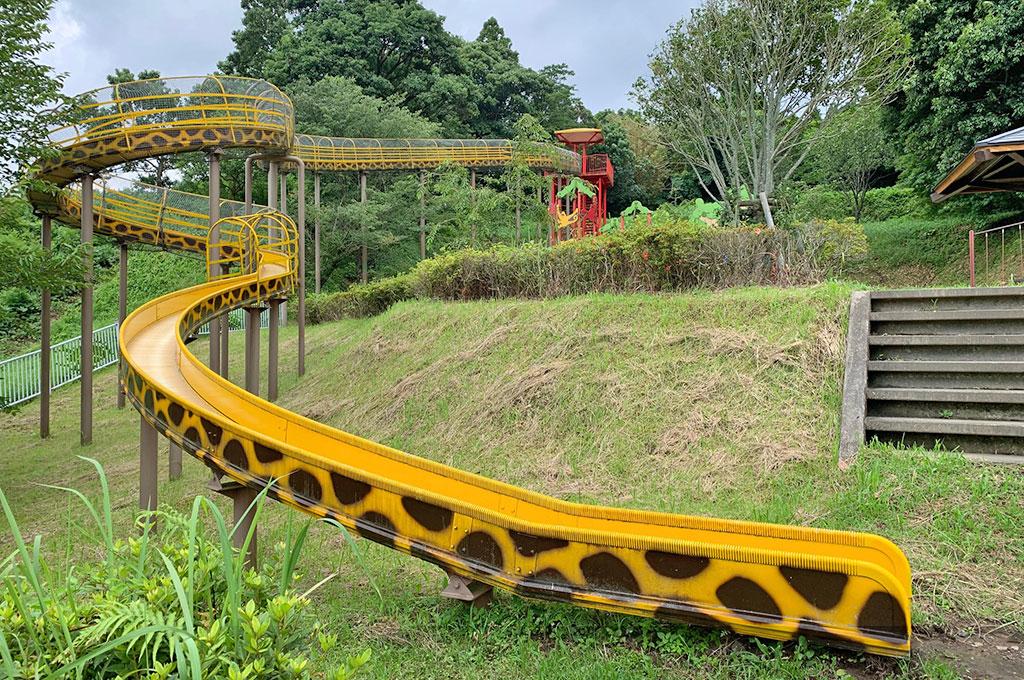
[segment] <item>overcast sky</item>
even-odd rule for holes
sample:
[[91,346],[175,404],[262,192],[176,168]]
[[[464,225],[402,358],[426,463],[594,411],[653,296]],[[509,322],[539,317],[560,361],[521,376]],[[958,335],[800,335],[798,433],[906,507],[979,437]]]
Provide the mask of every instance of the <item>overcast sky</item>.
[[[476,37],[484,21],[493,15],[505,30],[525,65],[534,68],[564,61],[576,73],[574,85],[585,103],[591,110],[628,107],[630,87],[637,77],[646,73],[648,58],[670,25],[687,14],[698,0],[422,0],[424,4],[445,17],[448,30],[469,39]],[[231,32],[241,26],[240,0],[58,0],[51,17],[51,40],[55,45],[48,60],[57,70],[68,74],[64,88],[70,95],[107,84],[104,77],[120,66],[136,71],[153,68],[165,75],[201,75],[214,71],[217,63],[232,50]]]

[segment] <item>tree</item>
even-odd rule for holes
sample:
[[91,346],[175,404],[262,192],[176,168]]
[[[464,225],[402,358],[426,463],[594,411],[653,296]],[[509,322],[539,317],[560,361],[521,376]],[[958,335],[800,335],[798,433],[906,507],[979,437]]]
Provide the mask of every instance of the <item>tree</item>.
[[219,65],[226,73],[262,77],[286,88],[301,80],[313,83],[334,75],[353,80],[367,95],[392,102],[441,124],[445,136],[510,136],[515,122],[523,113],[531,113],[547,128],[571,126],[589,116],[568,81],[573,73],[562,63],[536,71],[522,66],[511,42],[494,18],[486,21],[476,41],[467,41],[446,31],[443,18],[414,0],[245,0],[242,30],[234,32],[235,50]]
[[819,123],[823,129],[835,113],[858,101],[885,100],[901,82],[905,60],[905,38],[882,0],[866,0],[851,3],[844,0],[710,0],[672,28],[650,62],[651,78],[638,81],[634,94],[642,106],[643,113],[660,125],[664,142],[690,166],[698,177],[711,176],[711,192],[728,207],[734,221],[738,219],[737,201],[743,187],[755,196],[761,191],[772,194],[778,185],[791,177],[820,138],[806,132]]
[[862,214],[866,195],[882,168],[891,164],[894,159],[891,145],[882,127],[882,110],[877,104],[851,108],[838,114],[830,124],[829,132],[815,150],[813,164],[819,172],[821,179],[845,192],[849,197],[853,217],[859,222]]
[[927,192],[966,155],[976,141],[1021,125],[1024,121],[1024,52],[1019,36],[1024,35],[1024,2],[994,2],[983,0],[930,0],[926,2],[891,0],[910,38],[911,70],[901,97],[894,104],[896,138],[902,139],[905,155],[900,159],[901,180]]
[[39,61],[40,56],[51,46],[43,37],[52,0],[0,0],[0,105],[0,173],[0,193],[4,193],[21,177],[28,177],[24,173],[41,159],[54,153],[47,137],[50,131],[67,120],[67,114],[58,107],[67,102],[61,93],[63,76]]
[[231,33],[236,49],[217,65],[226,74],[258,78],[265,77],[266,56],[275,48],[289,29],[287,14],[289,0],[241,0],[241,6],[243,13],[243,27]]
[[549,141],[548,135],[533,116],[525,113],[516,124],[511,142],[512,150],[510,160],[500,178],[505,190],[503,197],[514,210],[514,243],[518,246],[522,241],[522,219],[524,211],[534,220],[541,220],[545,212],[545,206],[536,198],[540,189],[546,184],[546,180],[527,164],[529,157],[538,155],[544,143]]

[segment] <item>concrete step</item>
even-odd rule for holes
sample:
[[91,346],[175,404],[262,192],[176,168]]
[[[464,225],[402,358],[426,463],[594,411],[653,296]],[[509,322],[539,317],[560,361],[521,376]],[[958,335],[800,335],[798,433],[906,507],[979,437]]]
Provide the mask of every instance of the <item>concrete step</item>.
[[1024,306],[1019,307],[1000,309],[993,308],[979,309],[947,310],[911,310],[889,311],[872,311],[869,316],[869,321],[893,321],[916,322],[949,321],[1004,320],[1024,319]]
[[880,291],[871,293],[872,311],[955,310],[986,308],[1024,308],[1024,288],[1007,286],[996,288],[928,289],[900,291]]
[[972,298],[985,297],[1003,297],[1024,296],[1024,287],[1004,286],[1000,287],[950,288],[937,289],[933,288],[871,291],[871,300],[916,299]]
[[869,344],[873,346],[975,346],[980,345],[1003,346],[1024,346],[1024,334],[994,334],[990,335],[976,334],[946,335],[940,334],[936,335],[869,335]]
[[[868,388],[908,388],[931,389],[972,389],[995,390],[1024,390],[1024,373],[988,373],[899,371],[873,370],[868,373]],[[878,362],[885,365],[891,362]]]
[[869,416],[865,420],[865,428],[870,431],[876,431],[907,433],[925,433],[935,435],[969,435],[991,437],[1024,438],[1024,422],[1015,422],[933,418]]
[[1007,362],[1018,361],[1024,358],[1024,345],[870,345],[868,351],[868,359],[875,361],[960,361]]
[[[1024,317],[1016,319],[1016,312],[1008,317],[1008,312],[1000,313],[989,309],[982,312],[970,312],[974,316],[983,318],[966,318],[959,315],[969,312],[938,312],[933,313],[911,312],[876,312],[870,316],[885,315],[869,321],[869,331],[872,336],[928,336],[943,335],[948,336],[971,335],[1024,335]],[[899,319],[890,318],[895,316],[910,317]]]
[[1012,403],[937,401],[907,401],[891,399],[869,399],[866,404],[866,416],[877,417],[975,420],[983,421],[1024,422],[1024,404]]
[[874,439],[900,447],[921,447],[928,450],[941,449],[961,452],[970,459],[988,462],[1013,463],[1024,464],[1024,439],[1017,437],[997,437],[982,435],[967,435],[867,430],[865,434],[867,442]]
[[912,402],[931,402],[1005,404],[1017,404],[1024,405],[1024,390],[951,389],[895,388],[867,388],[866,395],[869,400]]
[[945,373],[999,373],[1024,374],[1024,361],[965,361],[961,360],[947,361],[914,361],[892,360],[870,360],[866,363],[869,371],[932,373],[936,372]]

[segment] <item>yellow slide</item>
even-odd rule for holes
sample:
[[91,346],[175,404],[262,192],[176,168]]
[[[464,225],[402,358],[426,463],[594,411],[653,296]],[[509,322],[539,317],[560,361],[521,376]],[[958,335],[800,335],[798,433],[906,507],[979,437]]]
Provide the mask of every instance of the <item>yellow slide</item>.
[[[221,245],[242,264],[238,274],[166,295],[137,309],[121,326],[122,380],[134,405],[160,432],[240,484],[262,489],[276,479],[268,495],[319,517],[329,517],[369,539],[438,565],[453,574],[530,597],[568,601],[582,606],[703,625],[723,626],[741,633],[777,639],[808,635],[834,644],[893,656],[910,652],[910,570],[902,551],[879,536],[584,505],[561,501],[410,455],[310,420],[258,398],[215,374],[191,352],[186,342],[212,316],[288,293],[296,284],[297,259],[294,226],[281,214],[232,217],[239,238]],[[164,78],[160,98],[138,99],[91,93],[83,106],[106,107],[61,139],[62,156],[43,168],[41,175],[63,186],[90,168],[106,167],[130,159],[184,150],[236,147],[295,152],[289,100],[268,82],[210,76],[192,83],[187,95],[171,96]],[[99,231],[183,251],[206,252],[200,197],[126,184],[119,191],[122,199],[100,201],[95,218]],[[73,191],[54,200],[35,196],[37,204],[73,226],[80,217]],[[504,148],[498,142],[490,146],[433,146],[434,160],[404,155],[410,168],[439,163],[437,149]],[[366,150],[366,169],[386,162],[380,145],[345,147]],[[359,169],[359,152],[347,153],[344,170]],[[464,164],[485,166],[494,160],[461,157]],[[535,162],[554,166],[564,157],[553,154]],[[144,91],[144,84],[126,84],[120,90]],[[403,141],[383,145],[396,154]],[[312,153],[303,155],[316,170]]]

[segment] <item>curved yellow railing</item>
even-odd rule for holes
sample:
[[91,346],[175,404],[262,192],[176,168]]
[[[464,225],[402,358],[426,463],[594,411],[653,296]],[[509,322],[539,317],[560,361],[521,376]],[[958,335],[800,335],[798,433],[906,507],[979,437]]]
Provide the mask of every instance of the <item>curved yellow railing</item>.
[[[134,311],[121,327],[122,382],[131,401],[154,427],[219,472],[253,488],[269,487],[269,496],[314,515],[332,519],[377,542],[438,565],[449,572],[531,597],[569,601],[582,606],[726,628],[780,640],[806,635],[879,654],[906,655],[910,645],[910,568],[902,552],[891,542],[874,535],[698,517],[570,503],[419,458],[315,422],[259,398],[215,374],[192,353],[186,343],[200,325],[230,309],[288,294],[296,285],[297,264],[294,229],[287,217],[258,206],[254,215],[230,215],[219,222],[221,251],[210,264],[229,265],[227,276],[153,300]],[[182,193],[175,225],[193,245],[166,243],[166,207],[171,191],[158,201],[151,187],[126,186],[98,202],[96,224],[122,224],[130,228],[118,237],[206,253],[206,235],[197,233],[204,212],[198,200]],[[94,141],[83,135],[51,165],[51,176],[83,172],[77,160]],[[57,202],[57,218],[76,223],[75,202],[67,197]],[[153,154],[174,152],[174,142],[148,150]],[[171,140],[157,125],[146,132]],[[255,109],[238,118],[259,122]],[[243,137],[251,132],[242,126],[234,131]]]

